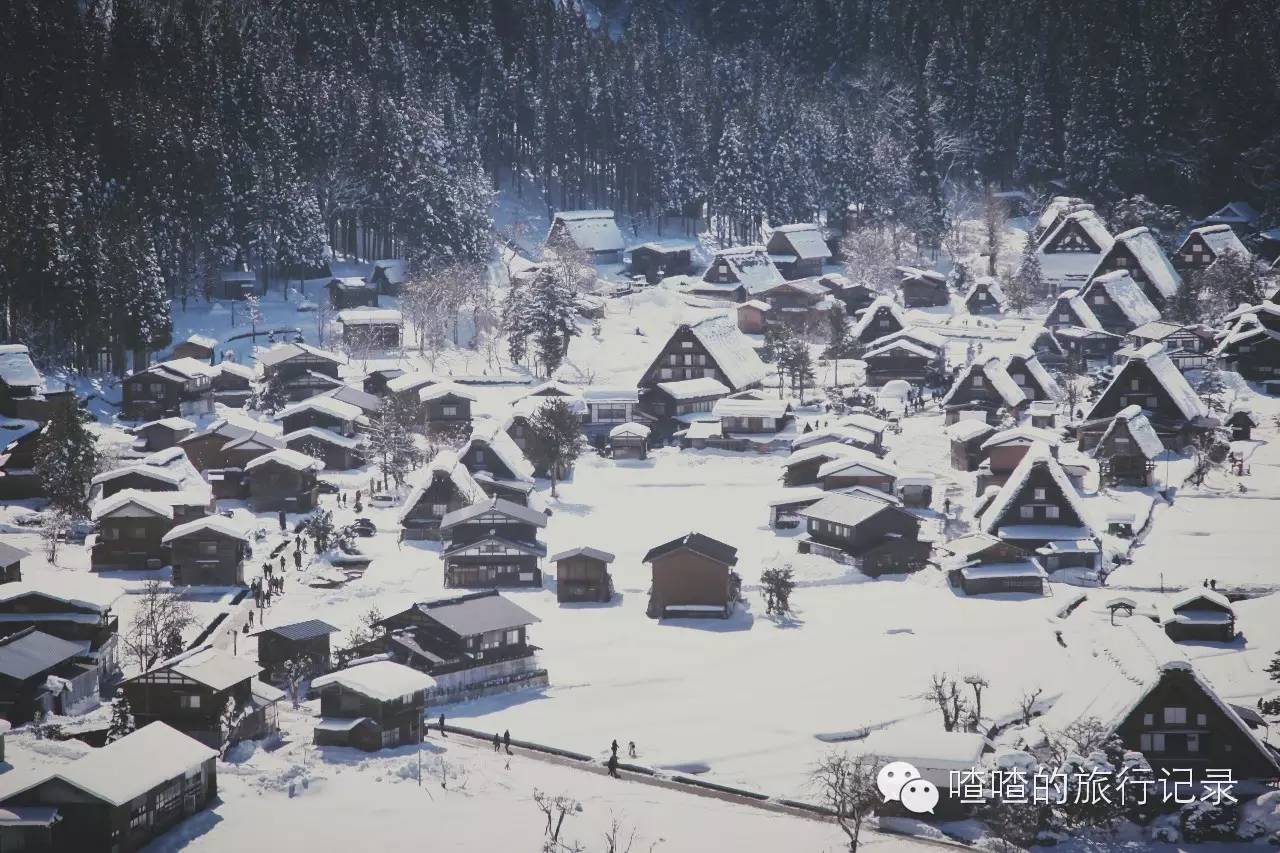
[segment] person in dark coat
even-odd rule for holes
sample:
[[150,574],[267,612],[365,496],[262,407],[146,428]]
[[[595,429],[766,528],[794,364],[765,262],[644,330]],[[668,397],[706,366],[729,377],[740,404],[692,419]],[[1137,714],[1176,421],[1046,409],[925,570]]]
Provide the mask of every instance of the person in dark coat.
[[278,511],[278,522],[280,530],[283,534],[287,529],[287,520],[285,511],[283,509]]
[[611,749],[612,755],[616,758],[619,746],[617,741],[618,740],[614,739],[611,744]]
[[505,750],[508,755],[512,755],[510,748],[510,737],[509,730],[504,730],[503,739]]
[[285,557],[283,553],[281,553],[279,558],[280,560],[280,570],[283,575],[286,569],[286,562]]
[[302,564],[302,556],[300,550],[294,550],[294,561],[296,570],[301,570]]
[[618,759],[615,751],[610,757],[607,764],[609,775],[614,778],[620,778],[618,771]]
[[495,752],[499,752],[501,748],[501,743],[499,735],[495,732],[492,739],[493,749]]
[[443,713],[439,715],[438,722],[438,726],[442,737],[446,737],[448,735],[445,731],[445,716]]
[[636,746],[634,741],[629,741],[628,748],[628,753],[629,757],[633,759],[637,757]]

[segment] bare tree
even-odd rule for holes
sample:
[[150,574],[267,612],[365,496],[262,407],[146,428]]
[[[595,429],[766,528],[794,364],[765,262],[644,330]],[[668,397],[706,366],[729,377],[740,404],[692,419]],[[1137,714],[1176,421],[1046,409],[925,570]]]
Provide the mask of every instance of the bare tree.
[[1024,691],[1019,701],[1019,708],[1022,725],[1030,725],[1032,717],[1037,701],[1043,692],[1043,688],[1037,687],[1033,689],[1028,689]]
[[560,843],[560,837],[566,817],[571,814],[576,814],[582,812],[582,806],[580,802],[566,795],[554,795],[535,789],[533,793],[533,800],[546,819],[545,834],[547,841],[544,850],[556,850]]
[[841,241],[841,249],[846,274],[852,283],[862,285],[879,292],[887,291],[892,284],[894,268],[897,262],[893,246],[882,230],[875,228],[862,228],[847,231]]
[[961,695],[956,680],[945,674],[934,674],[927,690],[918,695],[918,698],[936,706],[942,714],[944,729],[949,732],[955,731],[967,708],[967,704]]
[[604,853],[630,853],[637,837],[637,830],[633,827],[628,833],[618,819],[614,817],[611,822],[609,829],[604,833]]
[[323,347],[327,345],[329,338],[330,326],[333,322],[334,314],[333,308],[327,294],[320,294],[316,306],[315,315],[317,327],[317,341],[319,346]]
[[876,777],[879,761],[873,756],[851,756],[846,753],[833,751],[820,761],[809,774],[809,785],[822,805],[833,812],[837,823],[847,836],[850,853],[856,853],[863,824],[882,801],[876,782]]
[[50,507],[43,515],[41,529],[41,536],[44,547],[46,558],[50,564],[57,565],[59,547],[64,540],[71,523],[71,515],[64,510]]
[[1008,218],[1008,209],[1006,203],[996,195],[992,186],[987,185],[983,200],[983,229],[985,248],[988,259],[988,275],[996,276],[997,272],[997,264],[1004,232]]
[[159,580],[146,581],[132,620],[123,640],[126,650],[135,657],[141,670],[148,670],[160,659],[172,637],[181,635],[186,628],[195,623],[195,617],[189,604],[170,589],[165,588]]
[[1087,717],[1072,722],[1063,729],[1046,733],[1046,743],[1054,764],[1060,766],[1066,763],[1072,755],[1086,756],[1108,745],[1112,738],[1110,730],[1096,717]]
[[980,674],[970,674],[963,677],[964,683],[970,687],[974,695],[972,720],[974,724],[974,730],[979,730],[982,716],[982,691],[990,686],[988,680]]

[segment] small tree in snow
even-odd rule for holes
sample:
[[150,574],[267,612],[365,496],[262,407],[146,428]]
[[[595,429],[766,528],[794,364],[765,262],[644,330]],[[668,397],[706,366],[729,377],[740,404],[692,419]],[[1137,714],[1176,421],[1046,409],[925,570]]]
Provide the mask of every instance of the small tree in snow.
[[828,325],[828,344],[826,352],[827,357],[833,360],[834,375],[833,380],[835,385],[839,388],[839,359],[850,357],[851,326],[843,303],[837,301],[827,313]]
[[281,673],[286,683],[287,691],[293,706],[295,710],[299,705],[301,697],[301,687],[304,681],[316,671],[317,663],[314,657],[307,655],[291,658],[281,664]]
[[112,715],[107,735],[107,743],[113,742],[126,736],[135,730],[136,726],[127,698],[122,694],[112,702]]
[[556,486],[559,479],[566,475],[586,447],[579,416],[562,398],[551,398],[540,407],[529,420],[530,430],[528,452],[529,458],[537,467],[548,472],[552,487],[551,496],[557,496]]
[[790,596],[795,589],[794,574],[793,569],[789,565],[781,567],[768,569],[761,574],[761,582],[766,604],[766,614],[782,616],[790,612]]
[[983,201],[983,221],[985,249],[988,259],[988,275],[997,275],[997,264],[1004,232],[1008,219],[1008,207],[1004,200],[995,195],[992,187],[988,184]]
[[336,531],[331,511],[316,509],[303,523],[303,533],[311,539],[315,553],[319,555],[329,549],[333,543]]
[[876,779],[879,761],[873,756],[851,756],[843,752],[831,752],[810,773],[809,786],[819,800],[819,804],[833,812],[835,820],[847,837],[849,853],[857,853],[862,826],[882,801]]
[[136,660],[140,670],[148,670],[174,647],[173,638],[177,636],[180,653],[182,631],[195,623],[195,617],[188,603],[156,580],[146,582],[138,601],[132,621],[122,639],[126,649]]
[[387,488],[390,480],[398,487],[402,486],[407,476],[422,461],[414,436],[414,428],[417,424],[417,409],[413,402],[393,395],[387,399],[380,417],[372,424],[369,433],[369,454],[382,476],[383,488]]
[[42,516],[41,535],[47,561],[56,566],[60,544],[64,539],[71,522],[70,515],[62,509],[51,508]]
[[258,325],[262,322],[263,318],[261,310],[261,298],[256,294],[251,294],[246,296],[244,300],[245,304],[246,317],[250,323],[252,336],[256,341],[256,330]]
[[1030,724],[1037,703],[1043,692],[1043,688],[1037,687],[1024,691],[1019,701],[1019,710],[1021,722],[1025,726]]
[[1215,361],[1211,360],[1205,370],[1196,388],[1196,392],[1210,412],[1227,412],[1227,406],[1224,398],[1227,389],[1220,370]]
[[566,795],[553,795],[535,788],[532,799],[545,818],[545,843],[544,850],[554,851],[559,848],[561,834],[566,817],[572,814],[578,814],[583,810],[580,802]]
[[982,691],[990,686],[988,680],[980,674],[970,674],[963,677],[964,683],[970,687],[974,696],[973,703],[973,712],[971,718],[973,723],[972,730],[979,730],[982,716]]
[[59,510],[74,518],[82,518],[88,514],[87,498],[92,479],[98,472],[98,453],[95,436],[85,427],[90,416],[73,403],[56,406],[41,438],[40,452],[33,469],[52,508]]
[[938,708],[943,718],[944,729],[949,732],[956,730],[969,706],[961,695],[956,681],[946,674],[934,674],[928,688],[917,697]]
[[350,631],[348,638],[348,644],[349,650],[365,644],[381,636],[382,630],[378,624],[382,619],[380,611],[377,607],[371,607],[361,618],[357,626]]

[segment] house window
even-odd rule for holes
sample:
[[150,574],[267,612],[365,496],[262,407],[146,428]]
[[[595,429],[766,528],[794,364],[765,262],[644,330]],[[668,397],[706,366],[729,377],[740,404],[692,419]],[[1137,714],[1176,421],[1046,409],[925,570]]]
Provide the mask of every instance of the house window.
[[682,349],[692,349],[694,344],[690,341],[682,341],[681,344]]
[[1187,718],[1187,709],[1184,707],[1167,707],[1163,709],[1163,721],[1166,725],[1173,724],[1181,725],[1186,724]]
[[1030,505],[1024,505],[1020,507],[1020,517],[1023,519],[1033,519],[1035,510],[1034,506]]
[[1186,735],[1186,751],[1190,753],[1199,752],[1199,733],[1190,733]]
[[715,378],[715,370],[711,368],[705,368],[702,372],[703,378]]
[[1104,294],[1096,294],[1093,299],[1093,304],[1098,306],[1105,305],[1106,301]]
[[194,709],[199,709],[201,706],[201,696],[192,694],[194,695],[179,695],[178,702],[180,708],[189,710]]
[[1055,520],[1059,518],[1060,514],[1059,506],[1054,505],[1050,505],[1046,507],[1046,517],[1049,519]]
[[1147,408],[1154,410],[1158,404],[1157,398],[1153,396],[1146,397],[1146,404]]
[[198,542],[199,553],[203,556],[217,556],[218,550],[218,546],[217,542]]
[[660,378],[664,380],[669,380],[673,378],[672,374],[672,370],[668,368],[662,368],[660,371]]
[[1070,315],[1065,313],[1059,313],[1058,318],[1058,322],[1062,323],[1066,323],[1070,322]]
[[1141,382],[1137,379],[1133,379],[1130,383],[1131,390],[1136,391],[1141,390]]
[[101,531],[103,540],[118,540],[120,531],[116,528],[108,527]]
[[507,645],[515,645],[519,644],[520,633],[519,629],[511,629],[506,632],[505,641]]
[[150,389],[150,393],[153,398],[158,398],[164,396],[164,386],[161,384],[151,384]]
[[1034,488],[1034,494],[1035,500],[1039,501],[1043,501],[1047,499],[1047,489],[1043,488]]
[[182,793],[182,782],[178,781],[162,790],[157,797],[156,804],[156,811],[162,813],[174,810],[178,807],[181,801]]
[[446,504],[435,503],[437,504],[432,504],[432,514],[436,516],[442,516],[447,514],[448,509]]
[[484,453],[482,449],[477,449],[473,455],[474,462],[478,465],[484,463],[485,458]]
[[135,539],[145,539],[147,534],[146,528],[140,526],[130,527],[129,532],[130,538]]
[[1140,751],[1147,753],[1157,753],[1164,752],[1165,748],[1165,735],[1158,733],[1151,734],[1142,734],[1140,737]]
[[1154,725],[1154,714],[1143,714],[1143,725],[1148,727]]
[[382,731],[381,738],[381,744],[383,748],[394,746],[399,743],[399,729],[390,729]]
[[443,405],[441,409],[443,417],[456,417],[458,414],[458,407],[455,405]]
[[983,387],[984,383],[984,376],[972,376],[972,387],[977,388]]
[[1207,726],[1207,715],[1202,713],[1196,715],[1196,724],[1201,727]]
[[888,318],[880,318],[877,322],[878,327],[883,328],[887,328],[890,326],[890,322]]
[[131,806],[130,825],[130,830],[137,830],[149,826],[151,822],[151,813],[147,808],[147,799],[144,795]]
[[358,711],[360,707],[360,697],[354,694],[346,692],[342,692],[339,697],[339,708],[343,711]]

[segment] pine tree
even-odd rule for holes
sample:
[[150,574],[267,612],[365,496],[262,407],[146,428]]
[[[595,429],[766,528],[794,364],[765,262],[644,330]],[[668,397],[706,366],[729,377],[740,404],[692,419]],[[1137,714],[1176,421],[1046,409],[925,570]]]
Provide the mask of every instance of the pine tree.
[[136,728],[127,697],[122,694],[112,702],[112,714],[107,735],[107,743],[111,743],[124,737],[133,732]]
[[85,517],[88,513],[87,501],[92,478],[96,475],[99,457],[96,447],[96,438],[86,427],[89,415],[73,403],[57,406],[40,439],[40,449],[35,467],[35,472],[52,507],[75,518]]
[[1224,396],[1227,389],[1220,370],[1215,361],[1210,360],[1196,388],[1196,392],[1211,413],[1220,413],[1228,411]]
[[369,433],[369,453],[382,476],[382,483],[384,490],[393,482],[397,488],[402,487],[408,474],[422,459],[414,437],[414,429],[418,422],[418,409],[412,401],[396,395],[387,398],[380,416],[371,423]]
[[1003,278],[1002,285],[1011,310],[1021,311],[1045,295],[1046,286],[1043,278],[1038,254],[1035,249],[1034,243],[1029,234],[1023,247],[1018,268],[1014,275]]
[[557,497],[557,484],[568,472],[586,447],[580,416],[561,398],[553,397],[539,407],[535,414],[530,418],[530,439],[527,451],[530,460],[538,469],[546,471],[552,483],[551,494]]

